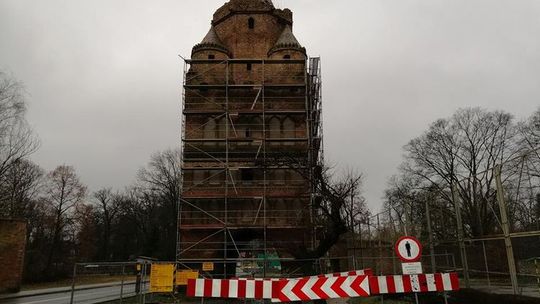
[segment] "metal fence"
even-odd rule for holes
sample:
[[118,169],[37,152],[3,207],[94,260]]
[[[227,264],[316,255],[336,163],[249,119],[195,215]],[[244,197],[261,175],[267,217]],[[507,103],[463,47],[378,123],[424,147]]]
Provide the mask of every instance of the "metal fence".
[[[358,219],[354,231],[347,238],[347,253],[362,259],[364,255],[371,257],[364,263],[373,263],[378,259],[391,260],[393,264],[389,263],[377,262],[372,267],[383,272],[388,271],[389,267],[394,267],[393,246],[398,237],[402,235],[414,235],[422,241],[425,253],[429,253],[432,257],[423,259],[424,268],[433,272],[454,269],[460,273],[462,286],[490,293],[510,294],[540,297],[540,175],[526,171],[528,158],[521,156],[484,170],[476,176],[469,176],[461,179],[455,176],[450,183],[432,183],[406,184],[398,195],[388,197],[383,212]],[[480,193],[472,187],[481,187],[484,192]]]
[[149,263],[144,263],[129,262],[125,263],[78,263],[74,265],[70,297],[69,303],[99,303],[116,300],[120,303],[124,302],[124,299],[138,296],[142,298],[148,291],[148,275]]
[[[176,265],[177,272],[192,270],[198,272],[198,277],[203,278],[263,278],[288,278],[365,269],[370,269],[376,274],[401,274],[399,260],[395,257],[344,256],[340,257],[313,259],[302,259],[272,258],[266,259],[248,258],[224,261],[220,259],[194,259],[177,262],[169,262]],[[172,293],[162,294],[155,294],[150,292],[150,280],[152,263],[162,264],[167,262],[147,261],[125,263],[79,263],[74,266],[73,278],[69,304],[78,303],[82,304],[110,302],[117,303],[176,303],[180,301],[184,303],[200,303],[218,300],[215,299],[185,299],[186,286],[177,283]],[[455,258],[450,254],[441,254],[434,257],[440,264],[442,269],[450,271],[455,269]],[[260,303],[269,301],[243,299],[236,301],[246,303]],[[426,261],[431,260],[431,255],[421,257]],[[385,297],[378,296],[383,302]],[[439,294],[442,300],[444,294]],[[266,267],[266,274],[262,271]]]

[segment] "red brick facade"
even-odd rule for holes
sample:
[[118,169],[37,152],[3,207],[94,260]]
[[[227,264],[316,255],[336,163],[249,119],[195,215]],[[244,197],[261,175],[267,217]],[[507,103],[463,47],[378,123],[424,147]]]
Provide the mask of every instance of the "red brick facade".
[[26,242],[27,225],[25,221],[21,220],[1,219],[0,220],[0,292],[10,291],[15,292],[19,290],[21,284],[25,250]]
[[[267,256],[269,252],[282,258],[292,258],[291,249],[311,246],[312,241],[310,202],[312,198],[309,179],[301,172],[309,172],[320,151],[315,141],[306,50],[299,43],[292,31],[292,11],[275,9],[270,0],[232,0],[216,11],[210,30],[204,39],[192,49],[192,59],[186,61],[183,108],[183,184],[181,209],[179,219],[178,259],[212,259],[235,260],[241,252],[258,256]],[[297,170],[278,161],[284,157],[288,160],[295,159],[303,167]],[[231,269],[217,269],[216,272],[229,276],[236,275],[233,264]]]

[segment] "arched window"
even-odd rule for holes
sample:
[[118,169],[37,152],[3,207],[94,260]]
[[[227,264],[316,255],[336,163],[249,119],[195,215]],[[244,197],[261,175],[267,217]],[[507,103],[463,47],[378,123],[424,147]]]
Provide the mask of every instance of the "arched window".
[[227,121],[226,122],[225,117],[220,117],[219,119],[215,119],[216,123],[216,136],[218,139],[222,139],[225,138],[226,129],[226,125]]
[[283,122],[283,137],[286,138],[295,138],[295,124],[293,120],[289,117],[286,117]]
[[284,185],[286,181],[285,174],[285,170],[281,169],[276,169],[274,175],[274,183],[280,185]]
[[204,132],[204,139],[212,139],[216,138],[216,133],[217,125],[215,119],[212,117],[204,126],[203,128]]
[[263,130],[262,119],[258,116],[257,116],[252,119],[252,137],[257,138],[262,138],[263,136]]
[[208,59],[210,60],[214,60],[215,59],[215,55],[213,54],[208,54]]
[[272,138],[279,138],[280,136],[281,131],[280,120],[275,116],[273,116],[269,121],[269,137]]
[[240,116],[240,117],[235,123],[235,129],[238,137],[245,138],[251,138],[252,136],[252,126],[251,117],[247,116]]
[[250,29],[254,29],[255,25],[255,21],[254,18],[250,17],[248,20],[248,28]]

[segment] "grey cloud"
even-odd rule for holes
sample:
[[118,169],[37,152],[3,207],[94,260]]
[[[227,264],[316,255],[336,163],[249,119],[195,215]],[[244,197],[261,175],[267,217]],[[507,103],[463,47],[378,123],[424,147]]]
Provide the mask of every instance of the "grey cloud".
[[[506,110],[520,118],[530,114],[539,106],[540,88],[540,1],[529,0],[376,0],[348,1],[278,0],[275,4],[290,7],[295,14],[294,33],[312,55],[321,55],[323,60],[325,145],[328,160],[346,167],[358,167],[367,174],[366,195],[372,207],[378,208],[387,178],[394,173],[401,157],[401,147],[410,139],[418,135],[435,119],[449,116],[458,107],[473,106]],[[84,180],[93,189],[110,185],[120,188],[132,182],[137,169],[146,162],[152,152],[179,145],[181,64],[176,54],[189,55],[191,46],[200,41],[208,29],[212,12],[225,1],[165,0],[161,1],[119,0],[83,1],[52,0],[48,1],[0,0],[0,67],[8,69],[26,84],[29,94],[30,110],[28,118],[42,139],[42,149],[32,158],[49,170],[62,163],[75,165]]]

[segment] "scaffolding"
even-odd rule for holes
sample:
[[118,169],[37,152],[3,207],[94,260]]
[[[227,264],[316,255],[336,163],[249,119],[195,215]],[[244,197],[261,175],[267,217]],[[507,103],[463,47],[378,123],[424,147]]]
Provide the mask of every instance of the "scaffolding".
[[[223,266],[214,270],[210,275],[223,278],[240,275],[237,262],[244,260],[262,260],[261,272],[249,274],[255,276],[269,276],[268,257],[292,260],[291,250],[300,246],[313,247],[316,242],[312,205],[315,195],[312,174],[323,159],[322,126],[321,70],[319,57],[305,60],[286,59],[282,60],[255,59],[197,60],[185,59],[182,98],[182,190],[178,209],[177,262],[188,265],[197,261],[221,261]],[[283,273],[288,266],[283,265]]]

